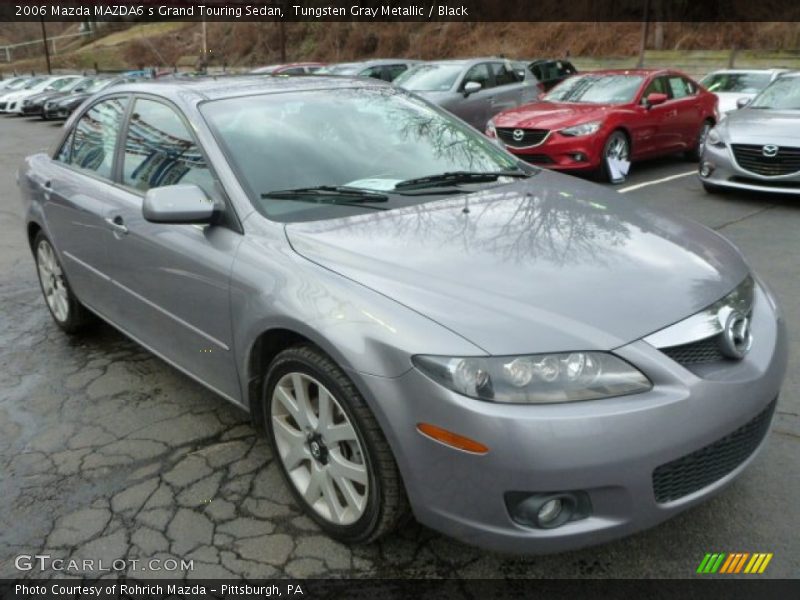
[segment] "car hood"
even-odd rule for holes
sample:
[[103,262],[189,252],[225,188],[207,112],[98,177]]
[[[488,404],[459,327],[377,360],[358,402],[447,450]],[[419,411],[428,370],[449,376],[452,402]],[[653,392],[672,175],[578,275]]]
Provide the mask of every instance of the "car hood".
[[616,105],[585,104],[573,103],[555,103],[547,101],[524,105],[505,111],[493,118],[496,127],[535,128],[553,129],[595,120],[602,120]]
[[774,143],[780,140],[786,140],[788,145],[797,146],[800,135],[800,111],[786,111],[743,108],[728,114],[726,118],[720,123],[721,132],[727,140],[736,143]]
[[701,310],[731,291],[747,274],[748,268],[733,246],[717,234],[693,222],[640,207],[634,200],[574,178],[542,171],[531,179],[415,206],[331,220],[288,224],[285,231],[294,250],[309,260],[387,296],[454,331],[491,354],[505,354],[583,350],[609,350],[638,339]]

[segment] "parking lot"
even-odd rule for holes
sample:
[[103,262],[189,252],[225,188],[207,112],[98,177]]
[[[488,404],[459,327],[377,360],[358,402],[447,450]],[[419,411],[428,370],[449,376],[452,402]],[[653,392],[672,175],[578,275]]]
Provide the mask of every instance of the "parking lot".
[[[617,190],[648,206],[695,219],[730,238],[777,293],[787,319],[792,347],[788,374],[767,446],[741,478],[712,500],[656,528],[607,545],[550,556],[512,557],[493,554],[455,542],[412,522],[377,545],[351,548],[332,542],[295,508],[264,441],[250,426],[247,416],[105,325],[87,336],[69,339],[53,324],[40,293],[25,235],[15,176],[22,157],[50,146],[60,126],[35,119],[0,117],[0,491],[0,578],[41,576],[38,571],[18,572],[14,558],[19,555],[48,554],[55,558],[126,559],[134,576],[219,577],[531,577],[691,577],[706,552],[769,552],[775,555],[763,577],[796,577],[800,568],[800,542],[797,535],[800,487],[800,328],[800,197],[751,196],[746,194],[706,195],[693,173],[697,165],[676,157],[635,165],[630,179]],[[131,560],[171,559],[193,560],[193,570],[135,571]]]

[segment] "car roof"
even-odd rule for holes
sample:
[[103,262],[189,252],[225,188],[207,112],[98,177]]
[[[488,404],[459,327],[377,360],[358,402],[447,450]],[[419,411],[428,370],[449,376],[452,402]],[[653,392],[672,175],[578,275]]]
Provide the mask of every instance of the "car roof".
[[648,76],[660,74],[679,73],[677,70],[664,68],[632,68],[630,69],[601,69],[581,72],[580,75],[605,74],[618,74]]
[[337,67],[338,66],[355,66],[359,65],[368,66],[375,66],[387,64],[407,63],[412,64],[422,62],[416,59],[400,58],[387,58],[383,59],[377,59],[357,61],[352,61],[333,63],[327,66]]
[[784,72],[788,71],[788,69],[782,68],[754,69],[748,68],[732,68],[728,69],[721,69],[710,72],[709,75],[716,74],[726,74],[728,73],[733,74],[756,73],[770,74]]
[[359,87],[386,87],[391,84],[379,80],[323,75],[310,75],[296,78],[288,77],[265,78],[261,75],[243,75],[211,76],[185,80],[177,79],[163,81],[157,80],[145,80],[121,84],[103,90],[102,94],[118,94],[122,92],[139,93],[150,93],[170,99],[178,103],[220,99],[262,94],[269,94],[293,91],[337,89]]

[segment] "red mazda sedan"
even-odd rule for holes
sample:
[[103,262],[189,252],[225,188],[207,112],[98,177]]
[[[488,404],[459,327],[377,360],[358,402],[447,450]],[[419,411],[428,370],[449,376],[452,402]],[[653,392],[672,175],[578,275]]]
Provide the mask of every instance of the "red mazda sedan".
[[685,74],[671,70],[636,69],[596,71],[574,76],[561,83],[538,101],[499,113],[487,125],[487,136],[498,138],[511,152],[530,163],[565,171],[598,171],[611,182],[619,183],[626,179],[631,161],[680,152],[696,161],[707,133],[718,120],[717,97]]

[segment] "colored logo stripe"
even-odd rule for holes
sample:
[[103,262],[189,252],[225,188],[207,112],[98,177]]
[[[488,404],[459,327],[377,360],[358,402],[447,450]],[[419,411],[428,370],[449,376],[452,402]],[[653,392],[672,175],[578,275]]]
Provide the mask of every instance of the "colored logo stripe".
[[764,572],[767,566],[773,557],[773,553],[732,553],[728,554],[724,553],[706,553],[696,572],[702,574],[712,574],[716,573],[725,574],[736,574],[744,572],[746,574],[760,574]]

